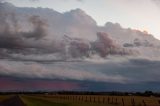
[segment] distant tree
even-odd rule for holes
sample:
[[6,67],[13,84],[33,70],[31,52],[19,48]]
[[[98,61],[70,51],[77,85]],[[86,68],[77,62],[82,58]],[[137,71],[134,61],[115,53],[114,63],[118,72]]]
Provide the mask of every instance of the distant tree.
[[155,94],[151,91],[145,91],[144,94],[146,96],[151,96]]

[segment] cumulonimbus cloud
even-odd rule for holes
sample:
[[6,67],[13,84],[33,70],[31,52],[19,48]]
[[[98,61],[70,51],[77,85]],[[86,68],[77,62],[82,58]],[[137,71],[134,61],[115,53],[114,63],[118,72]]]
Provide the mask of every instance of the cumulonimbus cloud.
[[[2,26],[0,26],[1,31],[0,36],[0,48],[5,48],[5,50],[0,51],[0,56],[3,57],[5,56],[1,54],[10,53],[14,57],[10,57],[0,60],[0,75],[5,75],[10,76],[31,78],[58,79],[82,80],[87,80],[103,82],[112,82],[125,83],[145,81],[160,81],[159,76],[159,69],[160,63],[156,61],[140,60],[132,60],[128,59],[127,62],[120,59],[116,57],[116,61],[109,61],[108,58],[102,58],[100,57],[96,60],[99,62],[99,59],[103,59],[104,63],[99,64],[99,63],[85,62],[87,61],[73,63],[62,60],[64,62],[57,62],[53,61],[49,62],[44,60],[46,58],[44,55],[40,54],[38,58],[43,57],[43,63],[34,61],[34,58],[37,58],[37,51],[39,52],[41,50],[48,53],[51,49],[52,54],[61,50],[58,49],[64,49],[65,44],[61,43],[57,44],[53,43],[48,44],[45,40],[42,40],[46,35],[44,27],[46,23],[38,16],[32,16],[28,19],[30,24],[32,24],[32,30],[28,32],[20,31],[16,31],[20,29],[10,30],[10,24],[8,21],[9,19],[12,27],[17,28],[17,23],[15,15],[12,12],[6,15],[1,15],[4,12],[0,9],[0,22]],[[113,40],[109,38],[109,36],[105,33],[99,32],[96,41],[94,41],[96,50],[93,53],[97,52],[105,57],[109,53],[113,53],[122,55],[126,53],[125,49],[117,50],[117,46]],[[91,47],[80,41],[80,39],[76,40],[71,38],[71,44],[75,44],[71,50],[74,51],[78,51],[77,48],[81,51],[78,52],[82,53],[86,47]],[[28,49],[32,52],[24,51],[22,49]],[[51,59],[52,55],[47,56]],[[61,55],[56,57],[62,57]],[[25,59],[28,60],[30,61],[25,61]],[[121,62],[117,62],[117,60],[120,61]],[[16,50],[16,53],[13,52]],[[7,21],[4,20],[7,19]],[[108,52],[105,51],[108,50]],[[144,76],[145,73],[145,78]]]

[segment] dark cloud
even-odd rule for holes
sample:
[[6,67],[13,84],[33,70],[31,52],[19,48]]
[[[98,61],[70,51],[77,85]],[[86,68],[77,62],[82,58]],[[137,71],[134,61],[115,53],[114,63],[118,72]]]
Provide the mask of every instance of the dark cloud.
[[155,92],[159,92],[160,87],[160,83],[158,82],[154,82],[130,84],[109,83],[102,82],[86,81],[68,80],[60,80],[54,79],[56,80],[37,79],[33,79],[15,78],[8,77],[4,76],[6,77],[0,77],[0,85],[4,85],[2,86],[0,86],[0,91],[5,91],[3,92],[10,91],[45,91],[43,90],[51,91],[55,91],[59,90],[66,91],[87,91],[105,91],[103,92],[110,91],[121,91],[128,92],[126,91],[132,92],[130,91],[141,92],[139,91],[143,92],[146,90],[154,91]]
[[[26,27],[24,28],[32,30],[26,31],[19,28],[23,23],[22,19],[21,22],[18,17],[21,17],[22,15],[17,13],[14,8],[10,9],[0,4],[0,59],[0,75],[16,77],[22,79],[26,78],[31,79],[43,79],[52,80],[56,79],[65,80],[73,80],[85,82],[88,81],[93,81],[92,89],[96,85],[95,82],[99,83],[103,81],[103,84],[98,86],[106,85],[104,83],[108,82],[121,83],[121,84],[125,83],[129,84],[132,83],[149,82],[151,81],[156,82],[160,82],[160,75],[158,71],[160,67],[160,62],[144,59],[131,59],[124,56],[122,60],[122,55],[132,55],[135,51],[124,48],[117,44],[110,36],[107,32],[101,31],[97,33],[97,39],[90,41],[78,38],[75,38],[66,36],[68,41],[62,39],[55,42],[54,40],[46,40],[48,33],[48,27],[47,23],[41,16],[37,15],[24,15],[23,19],[26,18],[25,23]],[[135,40],[132,45],[128,44],[125,46],[139,46],[148,45],[148,43]],[[124,32],[119,25],[115,25],[119,27],[113,27],[114,31],[116,29]],[[71,58],[63,58],[63,55],[71,55]],[[90,56],[88,55],[94,55],[97,58],[85,58]],[[81,61],[76,62],[78,61],[74,58],[82,58]],[[3,80],[0,85],[3,85]],[[41,84],[42,87],[46,84]],[[5,55],[7,58],[3,59]],[[112,88],[117,88],[116,86]],[[29,26],[26,25],[29,24]]]
[[0,14],[0,23],[2,26],[0,28],[0,48],[12,49],[17,48],[17,49],[19,48],[20,49],[25,48],[31,44],[25,44],[25,38],[30,39],[34,38],[32,39],[38,40],[44,37],[45,35],[46,37],[46,30],[44,28],[44,24],[46,24],[37,17],[38,16],[32,16],[30,19],[31,24],[32,22],[33,27],[32,31],[26,32],[22,32],[17,30],[18,26],[17,22],[18,20],[14,16],[13,14],[15,13],[9,13],[6,15],[4,15],[5,13],[1,11]]
[[21,45],[21,38],[17,36],[19,36],[19,34],[17,33],[17,29],[18,25],[15,13],[10,11],[10,12],[7,11],[5,6],[1,5],[0,6],[0,25],[1,23],[0,30],[0,48],[19,48]]
[[[96,54],[104,58],[108,56],[109,55],[131,55],[135,54],[134,49],[133,51],[125,48],[120,47],[110,36],[108,33],[104,32],[99,32],[95,35],[97,35],[97,39],[96,40],[91,42],[87,40],[79,38],[74,38],[70,37],[69,42],[63,39],[57,41],[48,39],[47,41],[45,38],[48,37],[48,30],[49,29],[48,22],[43,19],[42,16],[32,14],[27,17],[23,17],[22,15],[17,12],[16,7],[10,9],[8,5],[4,5],[2,2],[0,8],[0,24],[3,26],[0,26],[0,48],[8,50],[10,54],[15,53],[24,54],[26,55],[39,53],[43,54],[52,53],[59,53],[61,57],[65,59],[72,58],[86,58],[90,57],[95,54]],[[21,29],[20,30],[21,25],[21,23],[25,24],[27,27],[24,28],[28,31],[25,31]],[[17,57],[13,59],[21,60],[25,60],[23,59],[18,59]],[[20,17],[26,20],[23,20],[18,17]],[[28,15],[26,14],[22,14],[26,16]],[[33,61],[33,59],[30,60]]]
[[46,22],[41,20],[39,16],[33,16],[31,17],[30,17],[29,21],[32,23],[33,27],[33,32],[31,33],[23,33],[27,36],[24,37],[29,38],[34,38],[36,40],[40,39],[47,35],[46,27],[47,29],[46,25],[47,27],[47,23]]
[[[120,58],[115,57],[115,58],[108,59],[101,63],[82,61],[84,62],[51,62],[48,64],[39,63],[31,62],[25,62],[21,61],[21,62],[16,61],[2,60],[0,62],[0,75],[15,77],[21,78],[48,79],[52,80],[56,79],[65,80],[89,81],[98,82],[108,82],[112,83],[131,84],[135,83],[152,82],[159,82],[160,80],[159,76],[160,74],[158,71],[160,67],[160,62],[158,61],[154,61],[146,59],[137,59],[131,58],[127,60],[121,60],[120,62]],[[93,61],[95,61],[99,62],[101,60],[97,59]]]
[[[17,13],[14,7],[10,6],[13,8],[8,8],[8,5],[11,5],[7,3],[1,3],[0,6],[0,25],[1,23],[0,30],[0,49],[5,49],[11,51],[10,53],[17,52],[25,53],[26,51],[23,50],[27,50],[31,48],[38,49],[41,51],[47,51],[47,52],[53,48],[46,45],[48,44],[42,43],[42,39],[46,36],[47,36],[47,23],[42,19],[38,16],[34,15],[31,16],[25,21],[31,25],[30,28],[32,30],[28,31],[24,31],[20,29],[21,24],[18,17],[21,15]],[[30,52],[32,52],[31,50]],[[5,54],[4,52],[3,54]]]

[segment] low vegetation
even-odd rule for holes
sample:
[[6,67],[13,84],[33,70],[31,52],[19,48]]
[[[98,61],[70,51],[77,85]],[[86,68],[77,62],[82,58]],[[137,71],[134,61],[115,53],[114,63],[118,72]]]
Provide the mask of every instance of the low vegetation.
[[[160,106],[160,98],[150,94],[153,94],[150,92],[146,92],[147,95],[145,96],[139,96],[131,94],[123,95],[118,95],[114,94],[114,95],[109,94],[107,95],[92,93],[87,93],[89,94],[83,93],[64,93],[60,92],[62,93],[37,93],[33,94],[29,93],[23,94],[24,93],[18,94],[18,96],[21,100],[26,106]],[[8,98],[12,98],[13,97],[13,93],[11,97],[11,95],[1,95],[0,98],[0,103]],[[17,96],[17,94],[15,95]]]

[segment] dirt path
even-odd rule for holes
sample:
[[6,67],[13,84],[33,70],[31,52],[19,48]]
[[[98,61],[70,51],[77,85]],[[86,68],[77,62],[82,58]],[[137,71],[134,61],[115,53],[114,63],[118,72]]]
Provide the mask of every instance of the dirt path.
[[0,106],[26,106],[23,102],[19,96],[15,96],[13,97],[8,99],[1,102],[0,101]]

